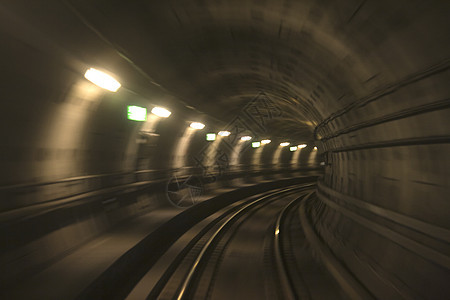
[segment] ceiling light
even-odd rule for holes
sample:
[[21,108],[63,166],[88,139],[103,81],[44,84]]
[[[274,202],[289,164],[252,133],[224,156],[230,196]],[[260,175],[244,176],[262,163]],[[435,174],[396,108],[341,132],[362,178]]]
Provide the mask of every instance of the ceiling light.
[[206,140],[209,141],[215,141],[216,139],[216,134],[214,133],[207,133],[206,136]]
[[219,131],[218,134],[220,136],[229,136],[231,133],[232,132],[226,131]]
[[199,130],[204,128],[205,126],[205,124],[197,122],[192,122],[190,125],[191,128],[195,129],[199,129]]
[[314,150],[317,150],[317,147],[315,145]]
[[288,142],[283,142],[279,144],[281,145],[280,146],[284,147],[290,145],[290,143]]
[[157,116],[165,118],[169,117],[171,114],[171,112],[164,108],[160,107],[154,107],[151,111],[151,113]]
[[261,144],[267,144],[271,143],[271,140],[269,139],[264,139],[266,140],[263,140],[262,139]]
[[261,145],[261,143],[259,142],[252,142],[252,147],[255,148],[259,148]]
[[293,152],[297,150],[297,146],[292,146],[288,149],[292,152]]
[[97,70],[93,68],[91,68],[86,71],[85,76],[86,80],[87,79],[98,86],[105,89],[110,91],[115,92],[121,87],[121,84],[115,79],[111,76],[101,71]]
[[307,147],[307,145],[305,144],[302,144],[298,145],[298,148],[302,149],[303,148]]
[[250,136],[243,136],[242,138],[241,136],[241,141],[248,141],[252,139],[252,137]]

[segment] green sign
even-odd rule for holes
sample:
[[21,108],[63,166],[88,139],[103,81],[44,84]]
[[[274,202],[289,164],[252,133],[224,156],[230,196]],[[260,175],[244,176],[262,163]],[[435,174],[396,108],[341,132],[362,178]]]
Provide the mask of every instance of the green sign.
[[147,119],[147,109],[143,107],[135,106],[127,106],[127,117],[129,120],[138,121],[146,121]]
[[216,134],[214,133],[207,133],[206,136],[206,140],[209,141],[215,141],[216,137]]

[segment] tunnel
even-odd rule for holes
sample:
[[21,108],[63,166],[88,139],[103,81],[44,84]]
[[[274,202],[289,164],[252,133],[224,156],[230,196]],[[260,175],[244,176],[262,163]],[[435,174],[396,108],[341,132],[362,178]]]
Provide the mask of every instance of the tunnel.
[[[103,1],[99,0],[0,1],[1,75],[2,104],[0,159],[0,299],[448,299],[450,291],[450,2],[445,0],[259,0]],[[213,266],[199,258],[202,274],[189,277],[182,254],[189,258],[190,250],[206,255]],[[252,256],[270,269],[269,275],[251,266]],[[215,250],[195,246],[205,239],[199,232],[205,233]],[[225,209],[239,220],[226,219]],[[273,259],[281,250],[288,258]],[[218,231],[236,228],[236,234]],[[280,249],[272,241],[285,241]]]

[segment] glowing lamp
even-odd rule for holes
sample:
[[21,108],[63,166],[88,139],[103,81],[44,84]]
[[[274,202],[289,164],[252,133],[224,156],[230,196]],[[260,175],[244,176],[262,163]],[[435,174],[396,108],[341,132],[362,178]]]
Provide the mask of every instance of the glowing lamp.
[[266,140],[262,140],[261,143],[262,144],[264,145],[267,144],[271,143],[271,140],[269,139],[264,139]]
[[214,133],[207,133],[206,136],[206,140],[208,141],[212,141],[216,140],[216,134]]
[[160,117],[165,118],[169,117],[171,114],[171,112],[164,108],[160,107],[154,107],[151,111],[151,113],[155,115]]
[[220,136],[229,136],[231,133],[232,132],[226,131],[219,131],[218,134]]
[[292,152],[293,152],[297,150],[297,146],[292,146],[288,149]]
[[279,144],[281,145],[280,146],[284,147],[290,145],[290,143],[288,142],[283,142]]
[[301,144],[297,146],[299,147],[297,148],[301,149],[307,147],[307,145],[305,144]]
[[199,130],[203,129],[205,126],[205,124],[197,122],[192,122],[190,125],[191,128]]
[[252,137],[250,136],[243,136],[242,138],[241,136],[241,141],[248,141],[252,139]]
[[111,76],[103,72],[93,68],[91,68],[86,71],[84,77],[96,85],[104,89],[108,90],[112,92],[116,92],[121,86],[121,84],[115,79]]

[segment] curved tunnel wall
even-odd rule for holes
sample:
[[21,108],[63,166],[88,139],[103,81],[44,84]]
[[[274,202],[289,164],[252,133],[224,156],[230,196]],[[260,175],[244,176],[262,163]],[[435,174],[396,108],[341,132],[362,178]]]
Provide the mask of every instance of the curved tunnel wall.
[[[184,176],[204,173],[200,165],[206,163],[205,152],[212,143],[205,140],[205,133],[226,129],[223,124],[180,105],[175,98],[162,88],[154,84],[126,61],[116,50],[97,36],[61,4],[52,3],[58,17],[39,4],[15,2],[0,6],[2,71],[5,76],[2,83],[2,95],[6,108],[1,119],[0,210],[2,240],[9,242],[1,248],[0,261],[2,268],[13,270],[7,274],[2,274],[2,282],[11,283],[127,218],[134,217],[162,205],[167,205],[166,186],[174,173]],[[170,108],[174,114],[169,118],[143,123],[126,120],[126,105],[139,105],[150,109],[158,105]],[[95,86],[82,76],[89,67],[104,67],[123,84],[117,93],[112,93]],[[252,169],[254,150],[247,145],[238,152],[237,169],[228,165],[229,156],[224,162],[224,172],[235,172],[234,178]],[[189,143],[179,152],[179,142],[191,121],[201,121],[207,124],[205,130],[193,131]],[[264,157],[271,158],[274,147],[264,148]],[[217,176],[217,162],[213,159],[211,172]],[[239,137],[232,135],[236,142],[228,143],[227,149],[232,150]],[[289,165],[289,156],[280,160],[278,164]],[[219,148],[210,154],[215,158]],[[272,163],[266,163],[266,168],[272,167]],[[40,18],[40,14],[53,17]],[[176,156],[183,158],[175,163]]]
[[[383,40],[373,41],[370,35],[362,36],[363,30],[352,38],[364,40],[369,50],[364,53],[364,63],[371,76],[361,78],[361,86],[367,88],[368,92],[335,109],[320,122],[315,130],[316,137],[322,143],[327,162],[325,174],[318,187],[318,199],[313,203],[314,219],[317,232],[340,260],[371,293],[380,299],[397,298],[422,298],[439,299],[448,293],[449,265],[450,207],[449,196],[449,115],[449,90],[447,82],[450,78],[448,52],[448,27],[440,11],[443,7],[436,5],[410,20],[408,26],[391,28]],[[370,19],[379,26],[387,26],[384,19]]]
[[[319,155],[311,162],[312,144],[301,151],[298,166],[311,166],[323,158],[326,164],[324,176],[318,187],[318,198],[311,206],[317,232],[343,263],[378,298],[428,296],[438,296],[448,292],[445,282],[449,277],[449,177],[449,47],[448,7],[446,1],[396,3],[391,6],[382,1],[351,5],[350,1],[338,10],[343,15],[327,18],[321,17],[322,11],[331,15],[333,5],[321,4],[311,9],[308,18],[309,29],[300,35],[315,51],[278,53],[278,60],[296,61],[304,80],[296,87],[292,75],[281,85],[267,87],[280,95],[304,99],[306,114],[314,125]],[[2,71],[5,75],[3,96],[7,109],[1,119],[2,155],[0,178],[3,218],[15,208],[27,207],[72,195],[133,183],[170,178],[178,141],[190,121],[203,120],[209,127],[193,136],[181,167],[196,168],[194,156],[201,154],[206,144],[204,132],[222,130],[224,125],[180,104],[179,99],[124,59],[114,47],[97,35],[62,4],[52,3],[56,16],[39,5],[19,2],[0,5]],[[155,135],[140,136],[140,123],[126,120],[125,109],[127,104],[147,106],[165,105],[173,109],[173,116],[156,124]],[[265,167],[275,169],[279,166],[288,167],[293,155],[287,151],[281,152],[277,167],[273,165],[273,156],[278,147],[275,141],[262,150],[260,166],[252,166],[254,153],[248,148],[239,158],[237,166],[243,171]],[[124,84],[117,94],[110,93],[93,86],[83,78],[84,71],[91,66],[107,67]],[[146,204],[121,213],[125,216],[135,215],[159,201],[148,196]],[[254,47],[264,46],[267,36],[262,35],[255,38]],[[295,71],[280,62],[277,75]],[[109,223],[100,221],[96,232],[106,229]],[[295,21],[290,20],[283,30],[294,28]],[[159,56],[148,58],[156,67]],[[173,78],[168,70],[160,79]],[[260,12],[271,10],[261,4]],[[87,210],[81,213],[88,216],[93,211]],[[62,228],[68,224],[62,223],[54,228]],[[97,207],[100,212],[110,208]],[[257,80],[256,85],[266,86]]]
[[[223,125],[186,110],[173,103],[173,97],[161,88],[151,83],[132,67],[109,45],[96,36],[67,10],[55,5],[55,9],[65,13],[55,19],[41,19],[34,13],[44,9],[39,6],[29,7],[19,2],[2,8],[3,19],[2,36],[4,42],[2,48],[4,80],[4,94],[7,110],[2,120],[2,137],[6,138],[2,146],[2,186],[11,186],[25,184],[36,184],[77,177],[151,170],[164,170],[172,167],[176,144],[190,121],[204,121],[208,126],[205,130],[195,133],[185,155],[190,158],[205,147],[204,133],[211,131],[217,132]],[[171,118],[158,121],[152,126],[156,135],[141,136],[140,131],[144,125],[126,119],[126,105],[143,105],[149,109],[158,105],[173,106],[174,113]],[[91,66],[107,67],[124,85],[118,92],[113,93],[100,89],[83,78],[84,71]],[[71,37],[67,32],[67,28],[59,28],[62,19],[79,38]],[[239,163],[251,164],[252,153],[248,153]],[[183,161],[189,167],[195,163],[189,158]],[[288,157],[283,163],[289,163]]]
[[[377,298],[419,297],[438,298],[448,293],[449,264],[448,247],[450,202],[448,201],[449,185],[448,161],[449,123],[448,81],[450,77],[447,47],[442,45],[442,39],[430,39],[440,31],[427,30],[423,20],[434,17],[434,21],[426,24],[439,24],[439,16],[426,14],[407,27],[408,34],[416,34],[415,44],[405,41],[406,33],[391,34],[388,44],[373,45],[371,52],[376,54],[379,61],[388,62],[392,79],[387,83],[377,84],[370,93],[337,110],[316,127],[316,135],[323,143],[328,163],[323,181],[318,188],[318,199],[315,203],[317,230],[336,255]],[[402,52],[403,60],[392,60],[392,51]],[[376,77],[388,72],[379,72]]]

